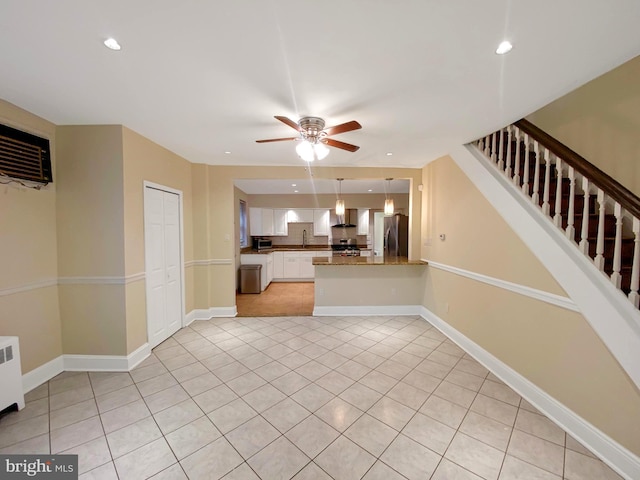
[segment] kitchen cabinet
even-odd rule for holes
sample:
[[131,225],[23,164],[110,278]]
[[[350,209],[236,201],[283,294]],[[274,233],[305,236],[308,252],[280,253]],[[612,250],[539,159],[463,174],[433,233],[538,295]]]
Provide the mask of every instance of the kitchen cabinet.
[[241,254],[240,259],[240,263],[244,265],[245,264],[262,265],[261,272],[260,290],[264,291],[273,279],[273,253],[268,254]]
[[299,278],[300,274],[299,252],[284,252],[284,256],[283,261],[284,261],[283,268],[284,278],[288,278],[291,279],[295,278]]
[[330,232],[330,213],[329,209],[313,209],[314,236],[329,236]]
[[274,229],[273,236],[288,236],[288,209],[273,209],[273,217]]
[[289,209],[288,212],[288,221],[291,223],[314,223],[314,209]]
[[[330,257],[333,252],[324,250],[326,251],[291,251],[283,252],[283,278],[288,279],[313,279],[315,275],[315,268],[312,263],[313,257]],[[274,270],[276,267],[278,261],[274,260]]]
[[313,252],[304,252],[300,254],[299,261],[299,277],[307,279],[310,278],[314,278],[315,274],[315,270],[312,262],[312,258],[317,255]]
[[369,235],[369,209],[357,209],[357,235]]
[[280,279],[284,278],[284,252],[273,252],[273,279]]
[[270,236],[274,235],[274,213],[273,209],[267,208],[249,208],[250,218],[250,236]]

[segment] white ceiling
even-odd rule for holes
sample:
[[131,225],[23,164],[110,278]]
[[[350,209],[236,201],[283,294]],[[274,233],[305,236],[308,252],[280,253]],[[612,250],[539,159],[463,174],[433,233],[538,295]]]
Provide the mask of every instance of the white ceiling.
[[236,179],[233,184],[247,194],[338,194],[339,190],[345,194],[374,194],[397,193],[410,193],[410,181],[406,179],[395,179],[389,182],[382,179],[374,179],[368,180],[362,179],[352,180],[344,179],[340,187],[337,180],[319,179],[312,179],[285,180],[243,179]]
[[[292,142],[257,144],[256,139],[291,136],[296,132],[272,117],[280,114],[296,120],[303,115],[321,115],[329,126],[357,119],[364,128],[333,137],[362,147],[355,153],[332,149],[322,166],[420,167],[448,151],[451,145],[465,143],[530,112],[640,53],[639,0],[492,0],[312,1],[274,0],[205,1],[191,0],[114,0],[102,2],[82,0],[1,0],[0,5],[0,97],[57,124],[123,124],[193,162],[226,165],[300,165]],[[515,45],[507,56],[497,56],[494,49],[505,37]],[[107,50],[101,42],[112,35],[123,45],[120,53]]]

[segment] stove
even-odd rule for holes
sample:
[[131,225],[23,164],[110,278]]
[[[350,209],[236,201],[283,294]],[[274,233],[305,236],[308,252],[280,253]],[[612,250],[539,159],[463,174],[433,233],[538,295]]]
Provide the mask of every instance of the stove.
[[360,256],[360,250],[357,246],[352,244],[341,243],[339,244],[333,244],[332,247],[333,256]]

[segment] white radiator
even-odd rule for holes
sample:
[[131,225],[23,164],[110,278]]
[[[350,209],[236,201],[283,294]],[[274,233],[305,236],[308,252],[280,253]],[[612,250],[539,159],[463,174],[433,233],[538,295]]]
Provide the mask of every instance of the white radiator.
[[16,403],[19,410],[25,407],[23,390],[18,337],[12,336],[0,336],[0,411]]

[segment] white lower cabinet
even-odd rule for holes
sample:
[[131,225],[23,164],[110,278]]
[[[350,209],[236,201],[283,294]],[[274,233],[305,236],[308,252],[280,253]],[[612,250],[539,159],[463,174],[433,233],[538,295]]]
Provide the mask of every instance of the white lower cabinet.
[[312,258],[317,255],[313,252],[302,252],[299,258],[299,272],[300,278],[314,278],[315,274],[315,270],[312,262]]
[[299,256],[298,252],[284,252],[284,264],[283,268],[284,272],[284,278],[300,278],[300,267]]
[[[281,279],[313,279],[315,275],[315,269],[312,263],[313,257],[331,257],[331,251],[296,251],[274,252],[274,261],[274,278]],[[282,266],[282,275],[279,276],[280,263]]]
[[284,252],[273,252],[273,279],[280,279],[284,278]]

